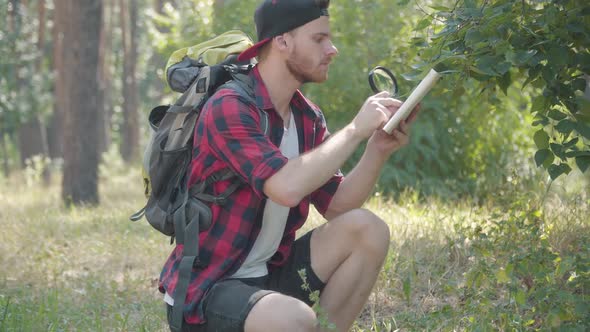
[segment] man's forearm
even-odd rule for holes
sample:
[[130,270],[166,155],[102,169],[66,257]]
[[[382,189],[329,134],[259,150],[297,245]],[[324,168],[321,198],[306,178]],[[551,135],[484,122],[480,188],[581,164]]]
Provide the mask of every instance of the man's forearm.
[[343,213],[362,206],[371,193],[379,177],[382,167],[387,160],[387,156],[380,155],[376,152],[366,150],[361,159],[351,172],[348,174],[340,185],[329,206],[326,216],[329,219]]
[[332,177],[356,149],[363,139],[356,134],[355,129],[352,125],[348,125],[333,135],[318,147],[296,158],[292,159],[275,174],[266,181],[264,185],[264,191],[266,195],[277,203],[288,206],[294,206],[298,204],[301,199],[321,186]]

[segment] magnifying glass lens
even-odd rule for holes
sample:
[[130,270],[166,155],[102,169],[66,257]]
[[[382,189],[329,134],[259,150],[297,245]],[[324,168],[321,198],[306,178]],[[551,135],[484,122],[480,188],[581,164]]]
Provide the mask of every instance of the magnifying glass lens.
[[396,96],[398,92],[397,82],[393,73],[386,68],[379,66],[373,69],[369,74],[369,82],[372,89],[375,93],[385,91],[389,92],[391,96]]

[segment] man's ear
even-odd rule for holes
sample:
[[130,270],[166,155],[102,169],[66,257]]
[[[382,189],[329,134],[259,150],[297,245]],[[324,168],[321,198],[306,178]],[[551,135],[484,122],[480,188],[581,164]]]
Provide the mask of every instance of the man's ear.
[[275,42],[276,42],[279,49],[283,50],[287,48],[287,41],[284,34],[275,37]]

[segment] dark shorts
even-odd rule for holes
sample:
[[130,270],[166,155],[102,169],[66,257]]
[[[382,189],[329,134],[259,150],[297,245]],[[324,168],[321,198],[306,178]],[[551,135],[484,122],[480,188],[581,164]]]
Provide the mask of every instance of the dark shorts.
[[[297,298],[311,306],[313,303],[310,299],[310,293],[323,290],[325,284],[320,280],[311,267],[310,241],[312,230],[295,241],[287,262],[281,267],[272,271],[266,277],[242,279],[228,279],[215,283],[203,300],[206,323],[201,325],[191,325],[184,322],[182,330],[187,331],[209,332],[216,331],[220,332],[231,331],[243,331],[246,318],[256,302],[266,295],[278,292],[279,293]],[[299,273],[304,268],[309,290],[302,289],[303,281]],[[170,322],[172,307],[167,304],[168,322]]]

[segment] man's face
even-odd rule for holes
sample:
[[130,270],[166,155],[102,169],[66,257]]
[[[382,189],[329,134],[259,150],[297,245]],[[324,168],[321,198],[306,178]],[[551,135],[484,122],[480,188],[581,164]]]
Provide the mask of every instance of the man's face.
[[328,71],[329,65],[333,58],[338,52],[331,40],[331,35],[328,17],[323,16],[298,28],[289,34],[291,46],[286,63],[288,69],[295,78],[302,83],[313,82],[319,83],[325,81],[328,77]]

